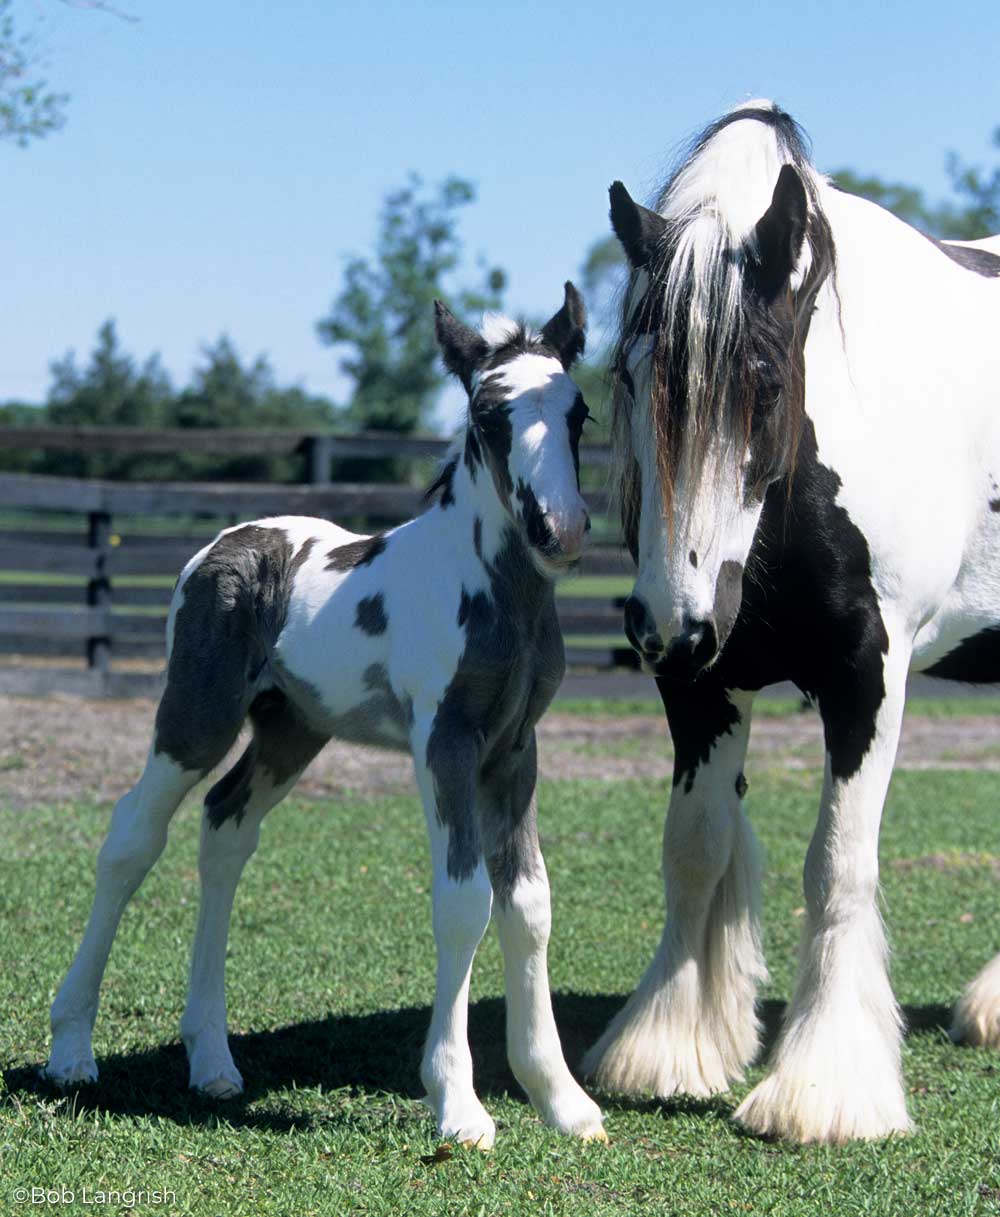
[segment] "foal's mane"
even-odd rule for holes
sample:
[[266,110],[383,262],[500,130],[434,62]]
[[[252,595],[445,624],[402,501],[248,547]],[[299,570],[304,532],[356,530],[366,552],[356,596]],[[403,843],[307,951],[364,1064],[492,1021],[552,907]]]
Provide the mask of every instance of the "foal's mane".
[[[628,422],[634,404],[626,360],[635,341],[651,336],[650,399],[651,438],[655,444],[666,518],[672,527],[672,504],[681,464],[697,481],[709,452],[720,445],[727,471],[747,453],[757,402],[781,399],[783,418],[773,420],[761,442],[775,451],[752,453],[775,467],[792,468],[802,417],[801,340],[817,289],[835,267],[835,246],[820,200],[821,179],[811,164],[807,136],[793,119],[770,101],[753,101],[730,111],[706,128],[688,148],[656,196],[655,209],[667,222],[658,257],[631,275],[624,301],[620,333],[611,361],[614,467],[626,538],[633,544],[639,515],[639,475]],[[794,166],[806,191],[809,215],[805,242],[793,285],[797,298],[794,340],[790,343],[767,309],[746,285],[747,260],[756,254],[755,225],[767,209],[782,164]]]

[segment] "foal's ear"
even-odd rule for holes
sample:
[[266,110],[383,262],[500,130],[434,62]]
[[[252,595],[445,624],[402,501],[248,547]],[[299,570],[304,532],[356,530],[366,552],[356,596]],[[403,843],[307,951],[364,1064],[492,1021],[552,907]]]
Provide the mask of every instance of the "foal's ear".
[[557,352],[564,368],[567,372],[578,357],[583,353],[585,344],[586,314],[584,300],[571,281],[567,281],[564,286],[564,303],[558,311],[542,328],[541,335],[546,344]]
[[434,300],[435,330],[446,368],[460,379],[467,391],[471,393],[472,374],[485,359],[490,350],[488,344],[479,332],[465,325],[456,318],[442,301]]
[[798,263],[806,231],[808,215],[808,200],[802,179],[792,165],[784,164],[780,171],[770,205],[755,227],[757,258],[754,275],[758,289],[767,301],[774,299],[784,287]]
[[636,269],[646,266],[657,253],[663,236],[668,226],[666,221],[659,214],[636,203],[620,181],[615,181],[609,189],[610,205],[610,217],[613,230],[621,243],[632,267]]

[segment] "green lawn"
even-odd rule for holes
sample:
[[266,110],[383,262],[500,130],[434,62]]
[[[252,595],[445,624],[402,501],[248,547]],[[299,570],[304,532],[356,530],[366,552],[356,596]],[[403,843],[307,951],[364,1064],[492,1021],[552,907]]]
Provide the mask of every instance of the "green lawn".
[[[896,989],[910,1024],[904,1068],[917,1134],[882,1144],[823,1148],[767,1144],[743,1135],[726,1117],[744,1090],[709,1102],[603,1101],[611,1145],[579,1145],[545,1130],[517,1091],[503,1057],[502,973],[496,941],[488,936],[477,961],[470,1026],[479,1087],[500,1128],[495,1151],[439,1153],[430,1117],[420,1104],[417,1070],[433,987],[428,874],[422,819],[415,799],[293,801],[272,816],[237,899],[228,969],[234,1054],[249,1084],[246,1099],[230,1106],[189,1097],[177,1033],[195,913],[196,807],[182,809],[161,863],[127,913],[106,977],[96,1039],[101,1082],[65,1098],[36,1083],[35,1068],[47,1054],[47,1006],[74,950],[90,902],[95,848],[103,834],[108,808],[51,805],[15,813],[0,806],[0,1055],[8,1070],[0,1097],[0,1214],[40,1210],[13,1202],[15,1187],[66,1187],[78,1196],[58,1211],[87,1212],[82,1189],[169,1189],[175,1202],[134,1205],[137,1214],[567,1214],[757,1214],[824,1217],[995,1214],[1000,1204],[1000,1059],[986,1052],[954,1048],[945,1037],[949,1006],[964,981],[1000,946],[996,844],[1000,774],[906,772],[893,781],[884,835],[883,876]],[[660,926],[662,896],[657,873],[664,784],[562,782],[542,786],[539,808],[556,912],[550,964],[558,1019],[571,1064],[597,1035],[649,959]],[[773,978],[763,1009],[772,1034],[790,988],[799,923],[801,866],[818,796],[817,773],[753,773],[749,805],[768,854],[765,941]]]

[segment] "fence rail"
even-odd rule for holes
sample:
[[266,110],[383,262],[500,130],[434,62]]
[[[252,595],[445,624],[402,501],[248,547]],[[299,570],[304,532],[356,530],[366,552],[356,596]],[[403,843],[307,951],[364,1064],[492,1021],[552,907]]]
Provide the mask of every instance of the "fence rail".
[[[0,665],[0,692],[43,693],[55,690],[112,696],[153,692],[160,682],[156,673],[116,670],[112,660],[157,660],[163,655],[165,617],[174,579],[185,562],[223,525],[270,515],[308,514],[373,528],[400,522],[422,510],[422,491],[409,485],[329,482],[332,461],[344,456],[359,459],[442,457],[448,443],[435,437],[378,434],[318,435],[272,431],[145,431],[128,429],[0,427],[0,448],[130,452],[303,453],[305,483],[280,485],[237,482],[133,482],[0,473],[0,511],[19,519],[0,528],[0,655],[86,659],[86,669]],[[605,668],[632,664],[632,654],[620,639],[622,605],[611,596],[560,597],[557,605],[572,667]],[[586,576],[625,576],[629,568],[619,543],[591,544],[580,567]],[[606,446],[583,445],[581,465],[606,465]],[[599,488],[584,492],[595,515],[607,513],[608,492]],[[189,524],[192,519],[210,520],[212,531],[200,531]],[[149,532],[150,517],[154,517],[167,531]],[[79,527],[68,526],[64,516],[78,517]]]

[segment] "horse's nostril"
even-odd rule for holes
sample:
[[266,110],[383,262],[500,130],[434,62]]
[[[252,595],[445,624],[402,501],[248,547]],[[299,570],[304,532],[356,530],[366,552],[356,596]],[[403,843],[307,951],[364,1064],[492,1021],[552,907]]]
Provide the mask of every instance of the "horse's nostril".
[[663,643],[655,624],[645,604],[640,598],[633,595],[627,598],[624,605],[624,625],[626,636],[634,649],[643,653],[659,654],[663,648]]

